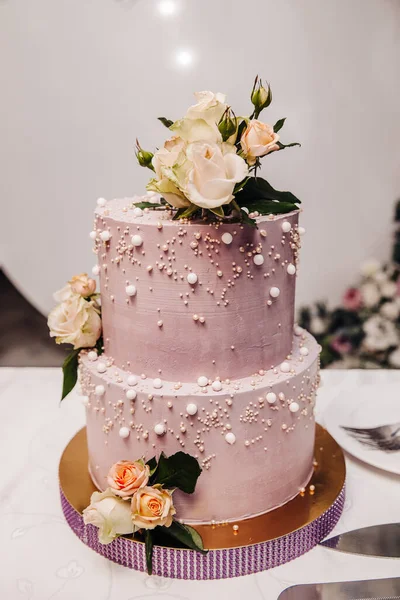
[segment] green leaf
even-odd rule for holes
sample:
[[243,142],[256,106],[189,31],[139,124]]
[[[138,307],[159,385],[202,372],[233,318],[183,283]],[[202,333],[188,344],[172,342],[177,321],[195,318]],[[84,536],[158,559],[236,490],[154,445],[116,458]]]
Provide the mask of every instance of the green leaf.
[[165,127],[170,128],[173,124],[174,123],[173,121],[168,119],[164,117],[159,117],[158,119]]
[[148,461],[147,462],[146,464],[149,466],[150,470],[150,477],[153,475],[157,468],[157,461],[155,457],[154,457]]
[[203,542],[201,537],[197,531],[193,528],[187,525],[180,523],[174,519],[170,527],[160,527],[166,535],[170,536],[177,540],[186,547],[194,550],[198,551],[203,554],[207,554],[208,551],[204,549]]
[[240,213],[240,217],[242,222],[247,224],[253,227],[257,228],[257,224],[255,220],[256,219],[251,218],[247,212],[241,209]]
[[281,118],[283,119],[278,120],[273,127],[274,132],[276,133],[280,131],[284,124],[286,120],[286,118]]
[[214,208],[210,209],[209,209],[212,213],[221,218],[224,218],[225,216],[225,214],[223,210],[222,206]]
[[235,195],[243,189],[247,183],[249,181],[250,177],[246,177],[245,179],[235,185],[233,192],[233,195]]
[[192,204],[188,207],[186,207],[178,209],[173,218],[173,220],[177,220],[183,218],[188,218],[193,215],[193,214],[199,210],[200,210],[198,206]]
[[142,202],[133,203],[134,206],[143,209],[147,208],[151,208],[160,209],[164,207],[159,203],[155,203],[144,201]]
[[153,538],[152,531],[145,528],[144,532],[145,548],[146,554],[146,558],[147,570],[149,575],[152,575],[152,569],[153,547]]
[[280,150],[291,147],[297,146],[301,147],[301,144],[299,143],[293,143],[287,144],[285,145],[278,141],[277,144],[278,145]]
[[288,202],[278,202],[262,200],[258,200],[260,201],[255,201],[247,205],[253,211],[257,211],[261,214],[285,214],[299,209],[296,204]]
[[97,341],[95,347],[96,350],[99,357],[104,351],[104,345],[103,336],[101,335]]
[[75,385],[77,381],[78,369],[78,358],[81,348],[74,350],[66,357],[62,366],[63,374],[63,381],[62,394],[61,401],[71,392]]
[[194,492],[198,478],[201,473],[201,469],[197,460],[189,454],[182,452],[178,452],[167,458],[164,453],[161,453],[158,462],[157,468],[151,479],[151,485],[160,484],[167,488],[175,487],[186,493],[190,494]]
[[287,191],[280,191],[276,190],[264,179],[260,177],[252,177],[247,183],[245,187],[236,195],[236,200],[240,206],[245,206],[252,210],[255,202],[259,202],[261,200],[270,200],[278,202],[288,202],[294,204],[300,204],[301,202],[295,195]]

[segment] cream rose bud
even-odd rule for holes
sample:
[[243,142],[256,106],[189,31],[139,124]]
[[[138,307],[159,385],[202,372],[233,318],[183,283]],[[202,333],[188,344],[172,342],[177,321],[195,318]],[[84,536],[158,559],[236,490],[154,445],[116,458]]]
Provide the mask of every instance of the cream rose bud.
[[147,485],[150,472],[149,467],[142,461],[137,461],[133,462],[127,461],[120,461],[113,465],[110,470],[107,477],[107,483],[116,495],[125,498],[133,495],[138,489]]
[[207,142],[195,142],[187,147],[187,156],[190,163],[185,184],[185,194],[190,201],[197,206],[207,209],[217,208],[232,201],[234,186],[248,175],[248,168],[246,163],[241,157],[237,155],[235,147],[227,143],[219,144]]
[[96,288],[96,281],[93,279],[87,277],[89,276],[85,273],[81,274],[73,277],[69,282],[72,292],[76,294],[80,295],[84,297],[89,297],[95,292]]
[[172,523],[172,517],[176,512],[173,504],[171,491],[163,489],[161,486],[156,485],[151,487],[149,486],[140,488],[134,495],[131,502],[132,518],[132,522],[137,529],[153,529],[158,526],[162,526],[169,527]]
[[255,163],[257,158],[264,156],[273,151],[279,150],[278,141],[280,136],[274,132],[273,127],[257,120],[251,120],[242,135],[241,140],[241,147],[248,163],[251,165]]
[[70,298],[53,309],[49,315],[48,320],[48,326],[50,330],[50,336],[55,337],[58,344],[65,343],[73,344],[74,349],[82,348],[93,347],[100,336],[101,332],[101,320],[97,304],[92,301],[85,300],[82,296],[72,295]]
[[90,505],[83,511],[83,517],[85,525],[90,524],[96,526],[99,530],[99,541],[103,544],[108,544],[118,535],[131,534],[136,530],[132,521],[131,509],[130,504],[121,499],[116,497],[109,488],[104,493],[94,492],[91,497]]

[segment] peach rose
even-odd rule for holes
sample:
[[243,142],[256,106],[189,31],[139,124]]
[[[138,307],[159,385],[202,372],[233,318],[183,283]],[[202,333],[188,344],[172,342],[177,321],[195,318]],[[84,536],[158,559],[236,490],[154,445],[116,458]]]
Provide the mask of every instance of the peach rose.
[[65,343],[72,344],[74,349],[94,347],[101,334],[101,319],[99,313],[99,307],[95,301],[87,301],[81,296],[74,294],[69,299],[56,306],[50,313],[48,319],[48,326],[50,330],[50,336],[55,337],[57,344]]
[[141,461],[129,462],[131,461],[119,461],[112,466],[108,474],[107,479],[108,484],[115,494],[123,498],[131,496],[139,489],[147,485],[150,471],[148,466]]
[[244,154],[249,165],[255,164],[256,158],[264,156],[271,152],[279,149],[278,142],[280,136],[274,132],[273,127],[258,120],[250,120],[241,138],[241,146]]
[[72,292],[79,295],[83,297],[88,297],[95,293],[96,285],[96,281],[93,279],[87,277],[89,276],[85,273],[74,276],[69,282]]
[[172,500],[172,491],[164,490],[160,485],[155,485],[151,487],[141,487],[134,495],[131,502],[132,518],[133,524],[139,529],[153,529],[158,526],[162,526],[169,527],[172,523],[172,517],[176,512]]
[[114,495],[109,488],[103,492],[94,492],[91,497],[91,503],[83,512],[84,523],[96,526],[99,530],[98,534],[100,543],[104,544],[108,544],[119,535],[130,534],[136,531],[132,522],[130,505]]

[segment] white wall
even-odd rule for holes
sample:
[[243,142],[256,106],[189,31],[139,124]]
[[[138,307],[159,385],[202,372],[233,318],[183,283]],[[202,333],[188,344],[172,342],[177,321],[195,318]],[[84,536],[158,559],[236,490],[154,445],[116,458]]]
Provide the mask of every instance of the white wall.
[[[88,234],[91,228],[93,207],[98,196],[130,195],[143,191],[148,174],[136,165],[132,148],[136,135],[149,149],[162,142],[165,131],[154,118],[162,114],[172,118],[180,116],[192,99],[191,92],[203,88],[224,91],[239,113],[249,110],[247,95],[256,72],[271,82],[275,99],[265,118],[272,122],[283,116],[289,117],[283,133],[284,141],[302,141],[302,148],[284,151],[265,160],[264,175],[278,187],[291,190],[304,199],[303,223],[308,231],[304,245],[298,293],[300,303],[321,297],[338,298],[342,288],[355,276],[360,262],[371,255],[386,258],[391,244],[390,227],[393,202],[400,194],[400,4],[395,0],[206,0],[171,0],[177,7],[176,15],[164,16],[158,11],[161,0],[1,0],[0,5],[0,68],[1,74],[0,112],[1,216],[0,261],[23,292],[44,312],[52,305],[51,293],[73,274],[90,268],[93,262]],[[183,67],[176,58],[185,49],[194,61]]]

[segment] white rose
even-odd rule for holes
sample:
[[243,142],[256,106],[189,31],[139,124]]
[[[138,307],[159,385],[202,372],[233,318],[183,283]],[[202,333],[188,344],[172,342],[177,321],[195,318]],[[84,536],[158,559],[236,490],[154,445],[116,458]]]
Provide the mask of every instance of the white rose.
[[241,147],[248,163],[248,164],[252,165],[256,162],[256,158],[264,156],[273,151],[279,150],[278,141],[280,136],[274,132],[273,127],[258,120],[251,120],[242,135],[241,140]]
[[187,182],[185,188],[185,195],[193,204],[206,209],[211,209],[219,207],[232,201],[235,184],[243,180],[248,174],[248,168],[245,161],[236,154],[235,147],[229,144],[219,145],[202,141],[190,144],[187,149],[187,155],[189,162],[187,169]]
[[397,346],[399,339],[397,331],[395,326],[392,322],[385,319],[379,315],[374,315],[367,320],[363,325],[364,332],[367,333],[363,343],[368,351],[383,351],[392,346]]
[[386,302],[381,306],[380,311],[380,313],[385,317],[390,320],[396,320],[398,317],[400,313],[400,306],[395,302]]
[[185,118],[194,120],[201,119],[212,125],[218,124],[227,107],[225,102],[226,98],[225,94],[217,93],[215,94],[210,91],[201,91],[194,94],[198,101],[197,103],[189,108],[186,114]]
[[182,208],[191,204],[184,195],[174,183],[167,177],[163,177],[163,178],[159,180],[153,179],[149,182],[147,186],[147,190],[156,192],[162,196],[170,205],[176,208]]
[[60,303],[69,300],[74,294],[71,287],[70,283],[67,283],[63,288],[55,292],[53,295],[55,302]]
[[48,326],[50,330],[50,336],[55,337],[58,344],[65,343],[73,344],[74,349],[90,347],[93,347],[100,336],[101,330],[101,320],[98,305],[92,301],[87,301],[82,297],[74,294],[73,296],[53,309],[49,315],[48,320]]
[[178,136],[174,136],[166,141],[163,148],[156,151],[151,161],[158,179],[162,179],[163,176],[162,169],[164,167],[170,168],[177,164],[184,162],[185,158],[185,152],[186,142]]
[[374,307],[381,299],[381,295],[378,288],[376,284],[372,282],[368,282],[363,284],[360,288],[363,300],[363,304],[368,308]]
[[219,93],[215,94],[209,91],[204,91],[195,93],[198,102],[189,108],[184,118],[175,122],[170,128],[177,135],[189,143],[197,141],[222,142],[222,137],[218,129],[218,124],[227,107],[225,100],[225,95]]
[[369,259],[362,264],[360,269],[361,273],[364,277],[371,277],[375,275],[381,268],[381,265],[379,261],[375,259]]
[[170,128],[177,136],[189,143],[200,141],[205,141],[217,143],[218,142],[222,142],[222,136],[216,123],[210,123],[202,119],[193,119],[185,118],[175,122]]
[[104,493],[96,492],[92,493],[90,504],[83,512],[84,523],[96,526],[99,530],[99,541],[103,544],[107,544],[113,541],[117,535],[129,534],[133,533],[135,529],[132,518],[130,503],[122,499],[116,497],[109,488]]
[[388,359],[391,366],[392,366],[395,368],[400,368],[400,347],[399,347],[390,354]]
[[395,282],[391,281],[388,281],[382,285],[381,288],[381,293],[384,298],[390,298],[394,297],[397,293],[397,286]]

